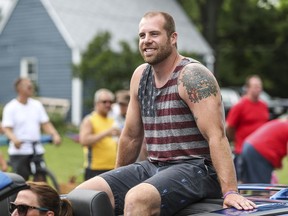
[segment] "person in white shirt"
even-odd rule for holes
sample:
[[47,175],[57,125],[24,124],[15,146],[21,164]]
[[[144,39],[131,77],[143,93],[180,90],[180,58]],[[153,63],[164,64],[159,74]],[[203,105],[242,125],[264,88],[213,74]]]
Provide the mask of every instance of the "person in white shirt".
[[[57,145],[61,143],[61,138],[57,131],[49,120],[49,118],[42,104],[38,100],[31,98],[34,93],[33,85],[30,79],[26,78],[18,78],[15,83],[15,89],[18,96],[5,105],[3,112],[2,127],[5,134],[10,141],[8,151],[12,168],[14,172],[22,176],[26,180],[28,180],[30,175],[30,160],[33,153],[33,147],[32,142],[38,142],[35,147],[36,153],[41,158],[44,153],[44,149],[40,141],[41,137],[41,127],[45,133],[52,135],[53,143]],[[43,180],[43,176],[39,173],[34,180]]]

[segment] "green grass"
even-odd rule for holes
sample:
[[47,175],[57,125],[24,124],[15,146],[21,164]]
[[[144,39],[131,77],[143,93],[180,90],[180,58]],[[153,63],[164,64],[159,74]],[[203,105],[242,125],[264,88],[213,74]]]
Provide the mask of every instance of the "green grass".
[[[45,159],[48,167],[55,175],[59,183],[67,183],[72,176],[76,176],[76,181],[79,183],[83,181],[83,154],[81,145],[66,137],[62,137],[62,142],[60,146],[56,146],[51,144],[46,144],[45,147],[46,151],[45,155]],[[4,155],[8,161],[7,148],[8,146],[0,146],[0,150]]]
[[[62,143],[59,147],[49,144],[45,146],[46,151],[45,155],[45,159],[47,163],[48,168],[55,174],[59,183],[67,183],[72,176],[75,176],[77,183],[83,182],[83,155],[82,148],[80,144],[75,142],[67,137],[63,137]],[[283,161],[283,166],[281,170],[277,170],[277,175],[279,179],[280,184],[288,184],[288,158],[286,157]],[[0,150],[4,155],[6,159],[8,159],[7,152],[7,146],[0,146]]]
[[83,153],[81,145],[66,137],[63,137],[62,143],[60,146],[50,145],[45,145],[46,152],[45,154],[45,158],[47,165],[51,171],[55,174],[59,182],[60,183],[64,183],[68,182],[71,177],[75,175],[77,182],[83,182]]
[[277,175],[279,179],[279,183],[281,184],[285,184],[288,185],[288,158],[286,158],[288,157],[284,158],[283,163],[283,167],[280,169],[276,171]]

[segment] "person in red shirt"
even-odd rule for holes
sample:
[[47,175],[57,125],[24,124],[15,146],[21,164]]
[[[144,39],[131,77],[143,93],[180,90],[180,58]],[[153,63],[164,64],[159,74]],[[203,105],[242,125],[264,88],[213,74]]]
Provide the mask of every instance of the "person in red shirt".
[[245,93],[241,99],[237,104],[232,107],[227,116],[226,123],[226,130],[227,136],[229,140],[234,142],[234,152],[235,156],[234,160],[237,176],[238,181],[242,180],[241,179],[241,157],[240,157],[242,150],[243,142],[245,138],[269,120],[269,112],[268,107],[266,103],[260,100],[260,94],[262,91],[262,82],[261,78],[257,75],[252,75],[247,77],[245,85]]
[[282,159],[287,155],[288,137],[288,118],[283,119],[276,119],[268,122],[247,137],[245,140],[242,153],[243,167],[243,183],[270,183],[272,175],[273,170],[282,167]]

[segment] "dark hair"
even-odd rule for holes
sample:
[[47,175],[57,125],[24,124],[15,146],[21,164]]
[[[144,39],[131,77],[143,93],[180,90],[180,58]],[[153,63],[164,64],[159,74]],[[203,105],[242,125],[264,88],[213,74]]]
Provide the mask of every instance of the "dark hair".
[[176,31],[175,24],[173,17],[169,14],[165,12],[159,11],[152,11],[150,12],[145,13],[143,17],[153,17],[159,15],[159,14],[163,16],[165,20],[165,22],[163,28],[166,30],[168,38],[170,36]]
[[128,104],[130,100],[130,95],[129,90],[119,90],[115,93],[116,97],[116,102],[119,103]]
[[37,195],[37,199],[41,207],[44,207],[54,212],[55,216],[72,216],[73,214],[72,208],[71,204],[68,199],[60,199],[60,197],[57,191],[45,182],[34,182],[28,181],[27,183],[29,187],[28,190],[30,190]]

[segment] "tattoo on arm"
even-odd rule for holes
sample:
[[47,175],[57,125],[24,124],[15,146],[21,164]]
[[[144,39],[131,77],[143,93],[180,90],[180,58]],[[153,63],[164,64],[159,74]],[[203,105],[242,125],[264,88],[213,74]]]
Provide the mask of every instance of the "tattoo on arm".
[[201,70],[201,68],[192,68],[194,69],[189,68],[185,68],[183,72],[183,74],[182,79],[179,79],[179,81],[178,86],[182,83],[184,84],[183,85],[186,89],[188,95],[191,102],[196,103],[200,102],[201,99],[207,98],[212,95],[216,96],[217,92],[218,92],[217,87],[213,78],[204,71]]

